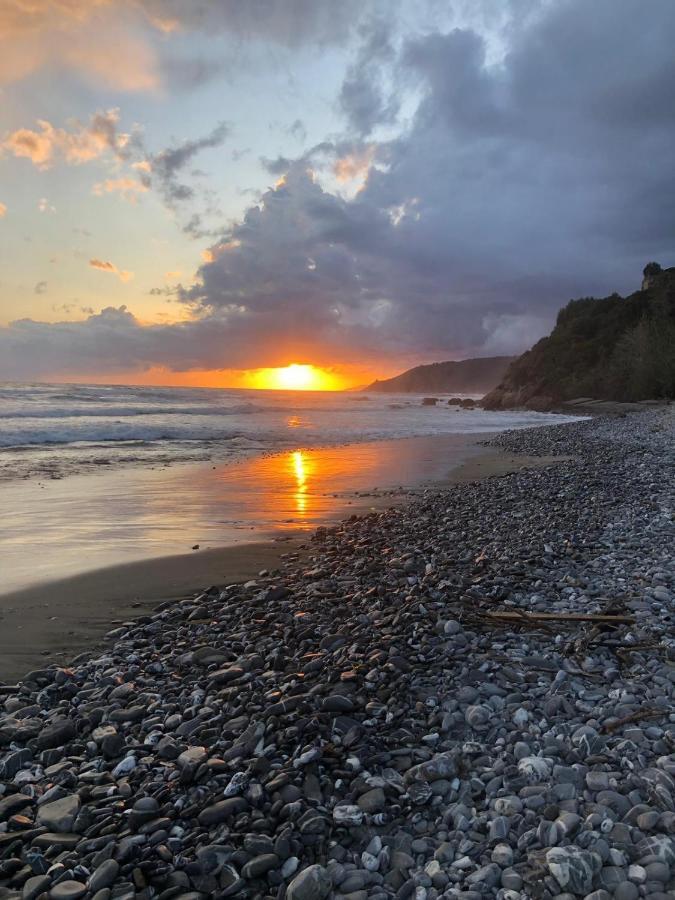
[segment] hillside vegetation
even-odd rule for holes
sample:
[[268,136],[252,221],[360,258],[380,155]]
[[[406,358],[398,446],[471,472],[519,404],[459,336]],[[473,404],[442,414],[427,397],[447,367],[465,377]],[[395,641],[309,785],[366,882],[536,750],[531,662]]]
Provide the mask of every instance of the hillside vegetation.
[[503,377],[513,357],[501,356],[499,357],[476,358],[459,361],[450,361],[418,366],[390,379],[376,381],[366,389],[371,391],[398,393],[412,392],[431,393],[471,393],[482,394],[496,386]]
[[625,298],[615,294],[601,299],[585,298],[572,301],[560,311],[553,331],[512,363],[500,384],[484,398],[483,405],[490,409],[509,408],[523,406],[534,409],[549,409],[560,402],[580,397],[624,401],[632,401],[675,397],[675,267],[663,270],[654,262],[645,267],[642,289]]

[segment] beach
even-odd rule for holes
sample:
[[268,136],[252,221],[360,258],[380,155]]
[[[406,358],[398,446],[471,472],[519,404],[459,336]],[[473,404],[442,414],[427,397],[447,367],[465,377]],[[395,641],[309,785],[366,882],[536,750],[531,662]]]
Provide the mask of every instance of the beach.
[[481,479],[461,477],[455,485],[428,487],[402,503],[315,530],[303,550],[293,548],[253,578],[169,601],[110,630],[102,649],[86,653],[68,667],[44,665],[1,691],[0,758],[6,786],[0,801],[1,884],[6,896],[129,897],[287,896],[291,899],[446,897],[462,900],[578,897],[665,900],[675,890],[675,785],[673,491],[675,468],[674,413],[667,407],[639,414],[510,432],[492,437],[490,452],[542,462]]
[[[0,529],[0,546],[5,568],[0,600],[0,680],[15,679],[46,662],[66,664],[76,654],[93,647],[110,628],[171,598],[188,596],[206,586],[248,581],[262,570],[276,568],[289,553],[305,552],[313,528],[337,523],[348,515],[362,515],[407,501],[429,488],[506,472],[528,464],[528,459],[488,447],[474,435],[434,435],[268,454],[232,463],[187,463],[151,470],[139,468],[93,475],[85,474],[49,481],[28,480],[1,486],[6,506],[16,512]],[[41,536],[36,553],[36,528]]]

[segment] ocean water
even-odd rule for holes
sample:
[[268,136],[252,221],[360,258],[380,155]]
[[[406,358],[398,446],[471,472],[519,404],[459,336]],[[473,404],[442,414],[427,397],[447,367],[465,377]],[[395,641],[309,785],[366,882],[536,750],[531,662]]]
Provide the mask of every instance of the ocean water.
[[28,478],[62,478],[66,475],[127,466],[161,466],[185,460],[224,460],[294,449],[435,434],[472,434],[565,421],[568,417],[528,412],[492,412],[459,409],[447,405],[447,396],[435,407],[422,405],[422,396],[350,392],[331,393],[60,384],[26,384],[0,383],[0,481]]

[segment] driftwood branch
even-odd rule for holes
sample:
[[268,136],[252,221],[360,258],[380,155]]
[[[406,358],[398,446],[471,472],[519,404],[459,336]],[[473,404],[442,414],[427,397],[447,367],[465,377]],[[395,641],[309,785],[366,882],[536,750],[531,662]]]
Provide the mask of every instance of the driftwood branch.
[[612,733],[624,725],[640,721],[644,719],[661,717],[668,714],[667,710],[653,708],[652,707],[639,710],[634,713],[618,719],[604,723],[601,727],[601,731],[608,733]]
[[635,624],[635,620],[632,616],[604,614],[539,613],[530,613],[521,611],[509,610],[510,611],[488,612],[481,613],[483,617],[500,621],[512,622],[525,621],[533,623],[575,623],[582,622],[614,625]]

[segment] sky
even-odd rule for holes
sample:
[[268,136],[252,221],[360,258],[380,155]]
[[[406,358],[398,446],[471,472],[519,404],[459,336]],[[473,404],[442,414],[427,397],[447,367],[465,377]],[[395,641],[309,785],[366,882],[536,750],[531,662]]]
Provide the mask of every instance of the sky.
[[320,366],[347,387],[421,363],[522,352],[550,330],[559,308],[573,297],[630,292],[638,287],[645,262],[675,263],[675,2],[663,0],[321,0],[0,0],[0,379],[223,385],[247,385],[255,371],[294,363]]

